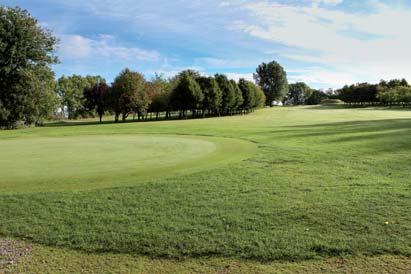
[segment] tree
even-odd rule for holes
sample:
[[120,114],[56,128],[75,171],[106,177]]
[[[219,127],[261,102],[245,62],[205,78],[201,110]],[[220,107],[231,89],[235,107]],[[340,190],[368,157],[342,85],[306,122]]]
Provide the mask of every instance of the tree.
[[280,64],[274,61],[268,63],[263,63],[259,65],[254,76],[256,82],[261,88],[265,94],[266,98],[266,106],[272,106],[272,101],[282,101],[284,97],[288,91],[288,84],[286,72]]
[[111,91],[109,86],[104,82],[95,84],[92,88],[87,88],[84,90],[85,106],[89,111],[95,110],[99,117],[100,122],[102,122],[102,118],[105,112],[110,109],[111,97]]
[[216,74],[215,77],[219,87],[222,92],[222,101],[221,108],[224,112],[225,114],[229,114],[231,110],[235,107],[236,103],[236,99],[235,88],[225,75],[220,74]]
[[410,105],[411,101],[411,87],[402,85],[401,86],[397,86],[393,88],[385,87],[386,88],[381,87],[378,92],[377,97],[381,102],[387,105],[399,104],[405,106],[403,107]]
[[117,123],[121,113],[122,117],[122,121],[125,121],[128,116],[133,112],[138,114],[140,118],[147,110],[150,103],[149,97],[145,91],[145,80],[143,76],[138,72],[134,72],[126,68],[116,77],[112,85],[113,97],[113,107],[115,114],[115,120]]
[[328,98],[327,94],[319,90],[312,90],[310,97],[307,98],[305,103],[308,105],[317,105],[321,103],[321,101]]
[[196,79],[200,86],[204,96],[202,103],[203,118],[205,115],[205,111],[208,110],[209,112],[213,112],[215,114],[220,114],[220,109],[222,101],[222,93],[216,80],[212,77],[200,77]]
[[64,76],[60,77],[57,83],[57,93],[61,100],[61,106],[62,110],[67,109],[68,119],[76,119],[79,117],[87,117],[90,113],[89,109],[86,106],[86,99],[84,95],[85,90],[93,88],[96,84],[101,83],[105,83],[105,79],[100,76],[88,76],[84,77],[79,75],[73,75],[68,77]]
[[410,87],[406,79],[395,79],[388,81],[389,82],[382,80],[380,81],[379,86],[383,88],[389,88],[391,89],[399,87]]
[[148,96],[151,102],[147,111],[156,113],[156,119],[160,118],[159,117],[159,113],[165,111],[169,111],[169,86],[170,86],[169,82],[160,75],[156,75],[151,81],[147,82],[145,88]]
[[178,83],[172,91],[170,97],[170,102],[173,108],[180,111],[180,117],[186,117],[186,110],[193,110],[193,117],[195,114],[195,110],[200,107],[204,97],[201,88],[192,75],[186,73],[182,73],[178,78]]
[[30,90],[32,93],[32,98],[29,102],[28,100],[28,104],[25,108],[24,117],[27,124],[33,124],[38,125],[42,124],[45,119],[51,118],[57,109],[59,105],[59,99],[55,92],[55,87],[54,74],[48,67],[39,66],[36,70],[30,77],[29,81],[22,81],[22,84],[25,84],[24,90]]
[[253,84],[254,85],[255,99],[254,104],[254,108],[259,108],[264,106],[266,100],[264,92],[262,91],[260,87]]
[[39,25],[37,20],[30,15],[27,11],[17,8],[0,7],[0,123],[0,127],[9,128],[15,127],[19,121],[27,125],[45,118],[54,110],[56,98],[50,89],[54,80],[54,75],[49,66],[56,63],[57,59],[53,54],[57,39],[50,32]]
[[234,80],[230,80],[230,84],[231,84],[234,91],[235,99],[235,103],[234,103],[232,111],[239,110],[243,104],[244,101],[243,96],[241,90],[238,85]]
[[255,96],[256,96],[255,92],[255,88],[253,83],[244,79],[240,79],[238,84],[240,91],[241,89],[243,99],[243,103],[241,107],[241,109],[247,112],[248,112],[253,109],[256,104],[256,100]]
[[287,100],[286,100],[288,104],[296,105],[300,105],[305,104],[306,101],[310,96],[312,92],[311,88],[309,86],[302,82],[297,82],[297,83],[289,85],[289,91],[287,96]]
[[349,86],[345,86],[341,89],[336,91],[337,97],[347,103],[361,103],[359,104],[368,103],[373,103],[378,102],[377,94],[379,85],[377,85],[366,83],[359,83]]

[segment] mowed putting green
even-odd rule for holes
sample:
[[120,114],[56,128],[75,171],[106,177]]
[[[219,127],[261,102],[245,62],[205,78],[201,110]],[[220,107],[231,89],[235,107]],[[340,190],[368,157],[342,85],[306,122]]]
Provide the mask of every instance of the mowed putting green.
[[94,189],[104,187],[130,186],[144,180],[191,172],[242,159],[250,155],[255,148],[254,144],[236,139],[195,136],[187,136],[137,135],[95,135],[52,137],[19,138],[0,141],[0,172],[2,176],[0,180],[0,186],[3,194],[12,193]]

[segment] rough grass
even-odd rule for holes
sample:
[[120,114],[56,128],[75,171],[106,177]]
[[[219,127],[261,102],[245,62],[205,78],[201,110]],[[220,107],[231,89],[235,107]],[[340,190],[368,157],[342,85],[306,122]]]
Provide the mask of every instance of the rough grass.
[[185,260],[154,259],[146,257],[118,254],[92,254],[64,249],[60,249],[34,245],[30,251],[30,256],[20,259],[19,263],[0,267],[5,273],[40,273],[44,274],[67,273],[150,273],[174,273],[178,274],[189,273],[213,273],[224,274],[235,273],[239,274],[260,273],[276,273],[281,274],[290,273],[351,273],[355,274],[364,273],[384,274],[389,273],[411,273],[411,258],[400,256],[384,255],[372,257],[359,256],[353,257],[328,258],[298,262],[277,261],[266,263],[244,260],[220,258],[193,258]]
[[293,261],[333,256],[411,255],[411,187],[410,182],[411,112],[401,110],[300,107],[261,110],[249,116],[198,120],[120,124],[92,125],[30,129],[0,133],[0,142],[22,138],[58,137],[75,138],[86,135],[135,134],[187,134],[237,138],[255,143],[258,147],[252,156],[245,160],[226,164],[193,173],[143,180],[128,173],[129,180],[136,183],[132,186],[84,191],[68,190],[57,192],[4,194],[0,196],[0,235],[30,240],[36,243],[91,252],[107,252],[140,255],[161,258],[180,258],[218,257],[269,261],[277,259]]

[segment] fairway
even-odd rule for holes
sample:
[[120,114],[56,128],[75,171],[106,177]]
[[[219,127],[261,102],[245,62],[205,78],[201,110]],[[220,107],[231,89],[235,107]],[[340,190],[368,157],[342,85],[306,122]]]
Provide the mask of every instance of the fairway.
[[45,191],[80,190],[104,187],[115,187],[135,184],[149,178],[165,177],[182,172],[194,171],[215,166],[245,157],[253,151],[254,145],[248,142],[232,139],[192,136],[132,135],[86,135],[80,136],[19,138],[1,141],[0,146],[0,173],[4,174],[0,180],[0,187],[3,193],[40,192]]
[[[0,236],[29,240],[44,247],[70,250],[74,265],[83,252],[102,255],[98,260],[112,260],[113,253],[128,261],[129,255],[164,259],[211,260],[239,260],[238,265],[251,260],[246,269],[258,273],[256,262],[297,261],[344,256],[363,258],[370,256],[389,256],[382,260],[400,260],[406,266],[411,252],[411,173],[411,112],[400,109],[376,108],[353,109],[341,107],[316,106],[263,109],[249,115],[196,120],[90,125],[63,123],[44,127],[0,132],[1,187],[0,192]],[[44,272],[41,263],[33,272]],[[178,261],[169,261],[173,266],[180,265]],[[270,271],[269,266],[264,266],[264,272]],[[79,272],[79,268],[67,272]]]

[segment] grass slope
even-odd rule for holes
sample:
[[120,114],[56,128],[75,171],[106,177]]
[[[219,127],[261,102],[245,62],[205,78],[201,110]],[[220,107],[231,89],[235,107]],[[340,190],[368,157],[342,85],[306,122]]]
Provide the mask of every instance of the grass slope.
[[411,112],[398,110],[301,107],[291,108],[266,109],[245,117],[227,117],[215,119],[121,124],[93,125],[28,129],[18,131],[0,132],[0,142],[28,138],[63,137],[69,139],[87,135],[136,134],[177,134],[208,135],[248,140],[258,146],[253,155],[246,160],[230,163],[194,173],[139,181],[131,172],[123,175],[139,182],[133,186],[81,191],[67,190],[56,192],[10,194],[9,191],[0,196],[0,235],[28,239],[37,243],[92,252],[112,252],[171,258],[210,256],[215,257],[229,257],[267,261],[276,259],[299,260],[342,255],[373,255],[388,254],[411,256],[411,187],[410,182]]

